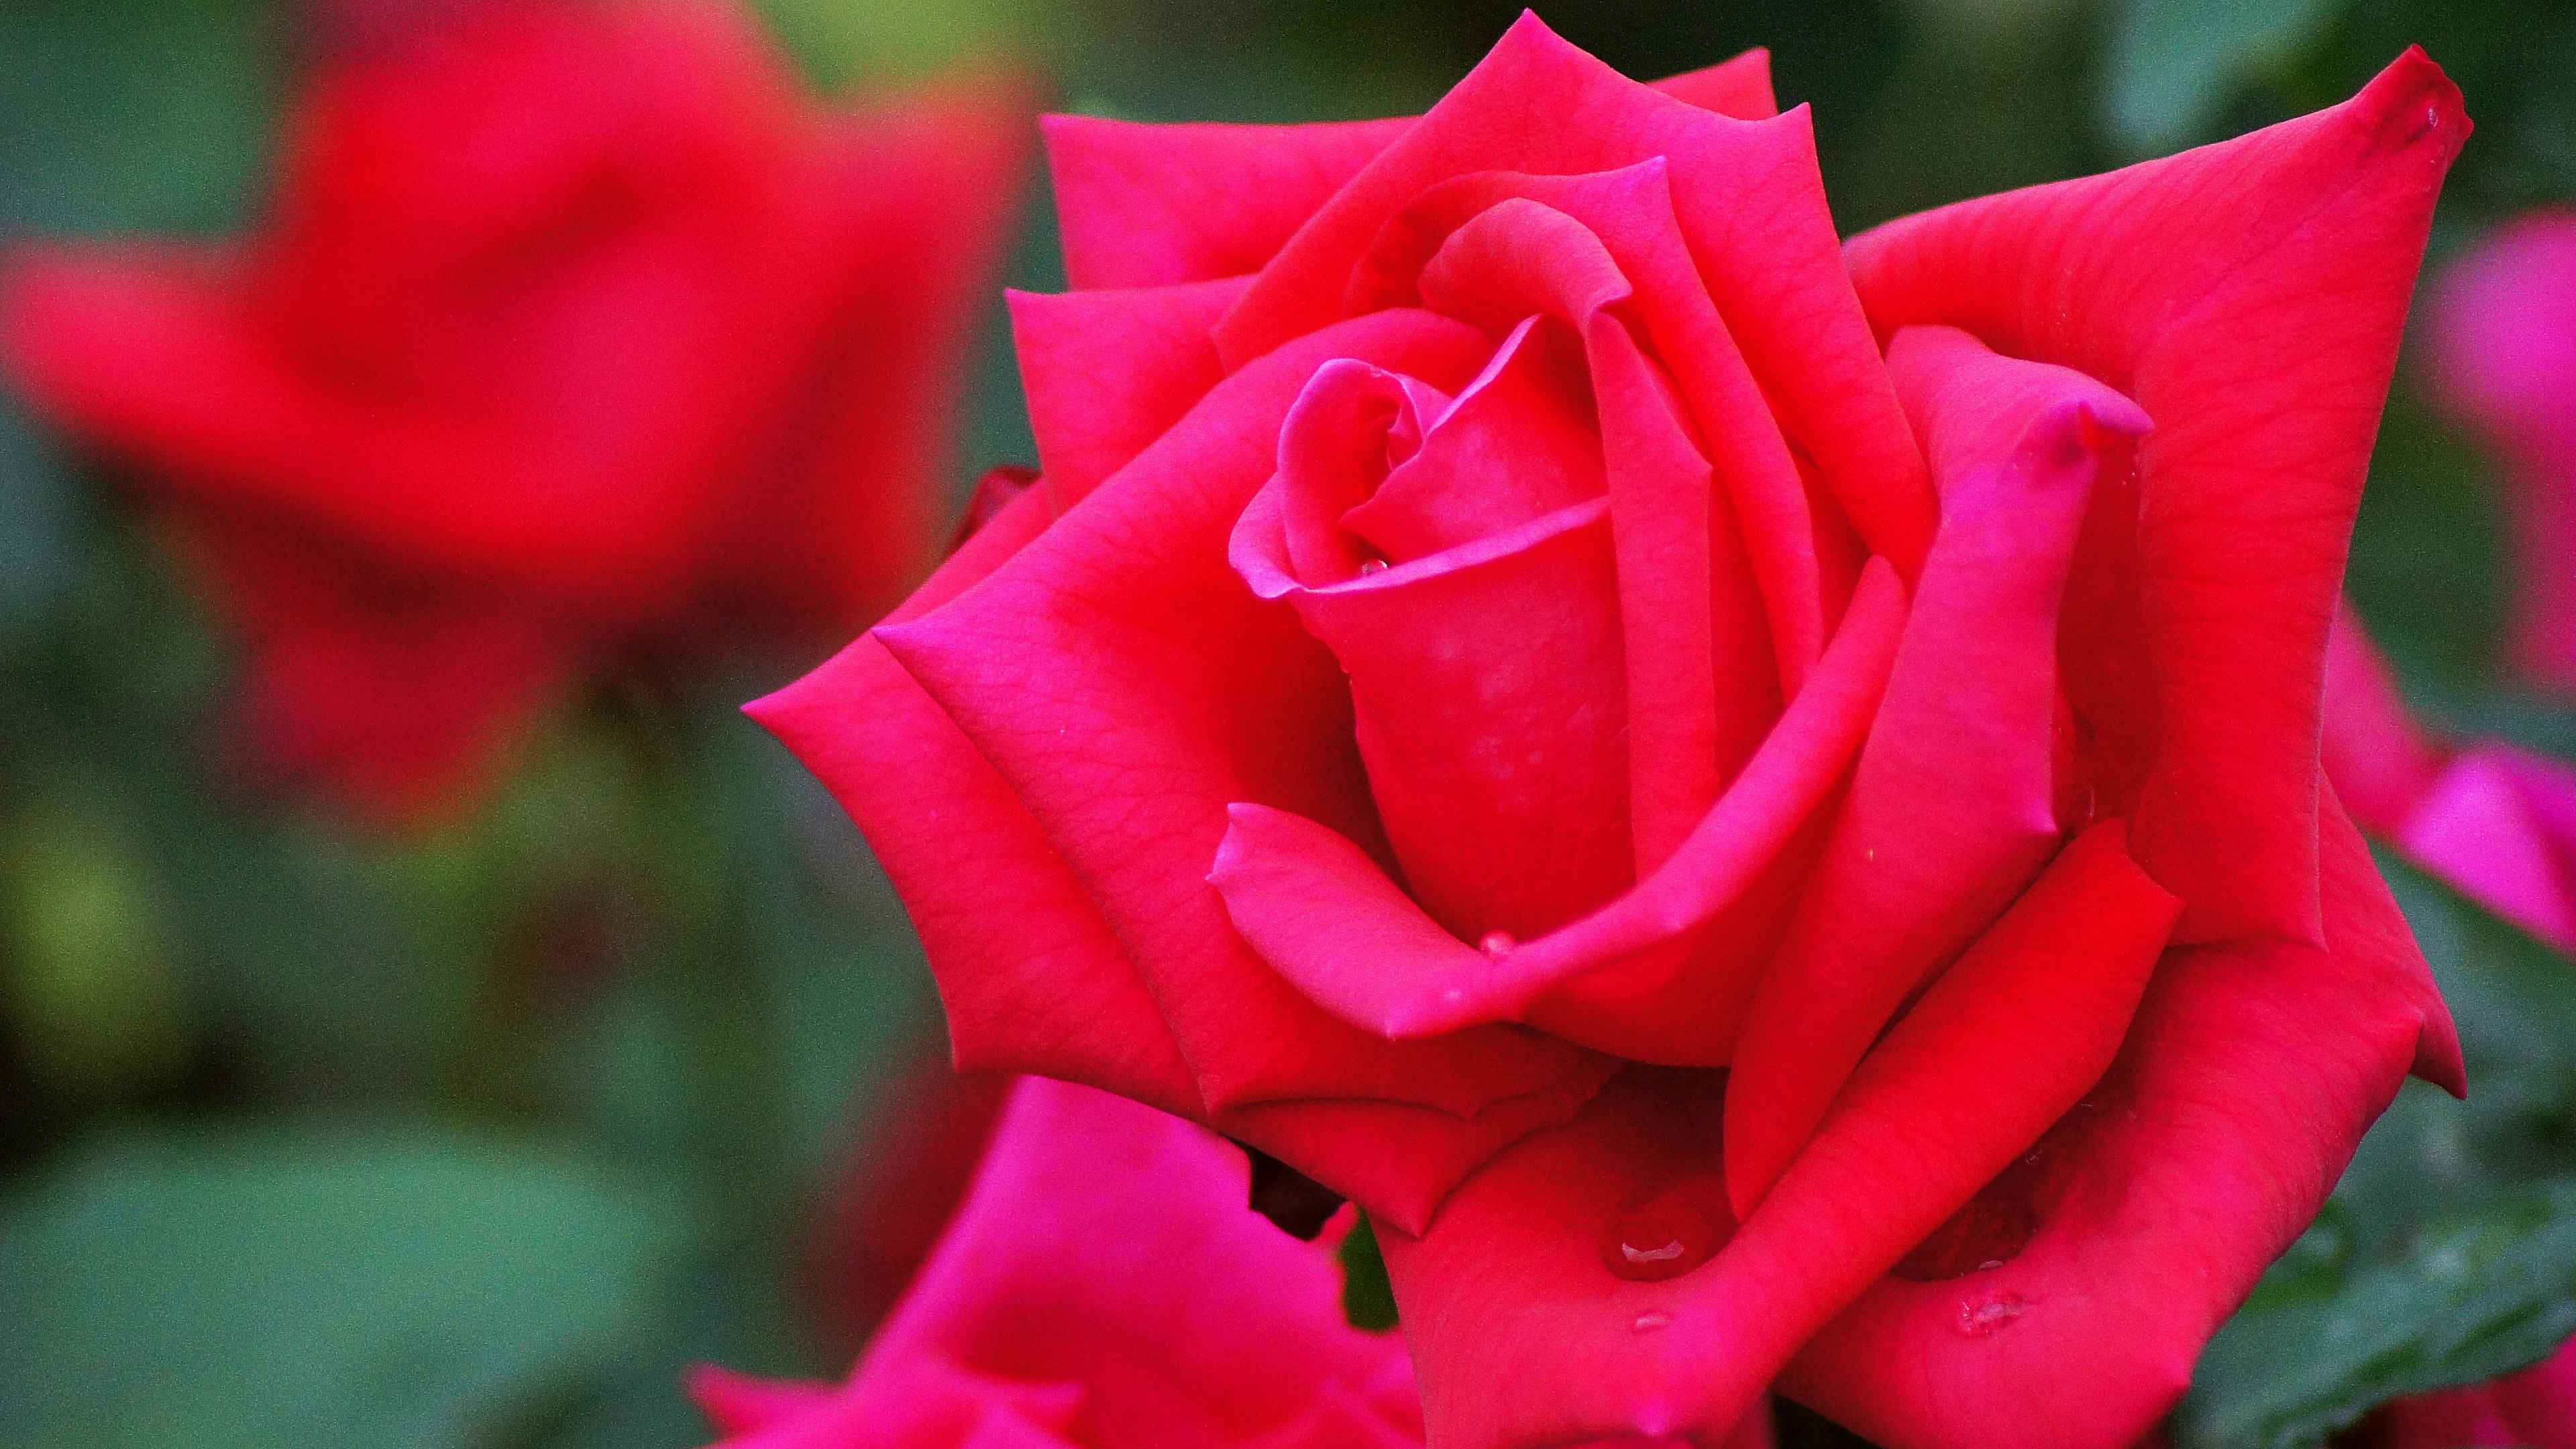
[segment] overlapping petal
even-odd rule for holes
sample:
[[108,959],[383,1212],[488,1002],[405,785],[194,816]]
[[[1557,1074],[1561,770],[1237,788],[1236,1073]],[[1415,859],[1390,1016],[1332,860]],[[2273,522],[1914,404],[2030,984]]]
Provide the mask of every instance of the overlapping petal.
[[1924,1281],[1887,1278],[1836,1320],[1785,1371],[1783,1390],[1866,1435],[1902,1449],[2120,1449],[2135,1442],[2183,1390],[2200,1349],[2278,1253],[2309,1224],[2367,1126],[2391,1099],[2429,1031],[2448,1029],[2426,967],[2356,832],[2328,794],[2323,842],[2331,937],[2326,949],[2275,940],[2173,949],[2157,968],[2116,1065],[2044,1145],[2037,1172],[2002,1186],[2027,1210],[2028,1238],[2000,1264]]
[[1901,331],[1889,346],[1890,369],[1931,459],[1943,510],[1890,679],[1848,795],[1777,958],[1766,967],[1747,1013],[1727,1102],[1728,1180],[1738,1211],[1749,1210],[1806,1143],[1852,1070],[1902,1003],[2004,911],[2060,841],[2055,809],[2058,625],[2063,593],[2095,480],[2152,426],[2137,406],[2096,381],[2065,369],[2002,357],[1955,329]]
[[[1805,1341],[2017,1156],[2094,1084],[2115,1053],[2174,917],[2175,903],[2127,859],[2116,823],[2093,830],[1900,1023],[1863,1068],[1816,1142],[1740,1229],[1729,1214],[1720,1166],[1720,1074],[1631,1069],[1575,1123],[1518,1145],[1461,1187],[1425,1236],[1387,1236],[1387,1257],[1416,1353],[1433,1438],[1474,1449],[1621,1434],[1708,1433],[1734,1421]],[[1649,1203],[1666,1208],[1653,1230],[1705,1262],[1676,1276],[1652,1278],[1612,1270],[1634,1213]]]
[[2136,400],[2159,424],[2139,453],[2139,589],[2160,716],[2151,772],[2137,813],[2137,848],[2151,872],[2186,900],[2184,935],[2205,941],[2258,933],[2319,942],[2314,748],[2323,651],[2355,507],[2440,181],[2469,130],[2456,89],[2421,52],[2409,52],[2346,104],[2220,144],[2101,176],[1961,203],[1887,225],[1852,241],[1850,267],[1880,334],[1923,323],[1960,327],[2005,353],[2081,370]]
[[876,633],[1023,799],[1146,977],[1212,1110],[1263,1100],[1350,1096],[1436,1107],[1460,1115],[1549,1086],[1580,1066],[1580,1052],[1497,1029],[1435,1042],[1389,1045],[1338,1023],[1303,1000],[1242,944],[1205,879],[1233,801],[1268,802],[1364,835],[1373,829],[1339,669],[1289,614],[1258,601],[1226,565],[1224,540],[1268,473],[1282,418],[1309,374],[1327,358],[1360,357],[1452,391],[1464,385],[1491,347],[1479,332],[1423,312],[1387,312],[1324,331],[1227,380],[1177,427],[988,579],[940,608]]

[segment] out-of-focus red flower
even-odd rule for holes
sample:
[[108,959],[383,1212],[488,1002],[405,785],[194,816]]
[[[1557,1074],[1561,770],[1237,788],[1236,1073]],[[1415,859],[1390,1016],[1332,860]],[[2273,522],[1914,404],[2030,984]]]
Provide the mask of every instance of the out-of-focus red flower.
[[720,0],[659,0],[641,5],[481,4],[324,65],[292,116],[268,222],[246,239],[34,247],[11,260],[0,327],[15,376],[45,414],[133,466],[248,652],[240,709],[251,759],[376,812],[410,814],[471,779],[541,703],[613,656],[751,642],[807,646],[861,626],[914,579],[938,542],[939,479],[970,307],[989,278],[1023,152],[1024,105],[1012,85],[975,79],[858,112],[809,100],[746,14]]
[[835,1341],[852,1346],[893,1307],[939,1240],[963,1198],[990,1141],[1014,1079],[995,1073],[956,1073],[944,1053],[922,1055],[898,1075],[884,1101],[870,1114],[854,1150],[825,1197],[815,1235],[816,1293],[821,1319]]
[[2537,210],[2500,230],[2450,268],[2432,294],[2430,358],[2436,392],[2488,445],[2504,474],[2515,598],[2509,633],[2510,662],[2530,681],[2557,689],[2576,689],[2576,209]]
[[1436,1439],[1457,1449],[1528,1449],[1618,1433],[1720,1435],[1769,1384],[1900,1449],[2127,1449],[2181,1393],[2203,1344],[2312,1215],[2409,1068],[2457,1082],[2448,1014],[2356,831],[2319,782],[2317,695],[2341,561],[2441,177],[2468,129],[2455,87],[2411,52],[2345,103],[2229,142],[2100,177],[1965,202],[1839,242],[1803,109],[1778,114],[1758,53],[1655,86],[1629,81],[1527,18],[1424,117],[1299,127],[1155,126],[1065,116],[1048,130],[1072,292],[1013,305],[1043,476],[870,636],[754,711],[818,771],[866,830],[921,930],[962,1061],[1088,1081],[1206,1121],[1364,1206],[1378,1227]]
[[2392,673],[2348,604],[2338,614],[2328,654],[2322,752],[2330,781],[2357,820],[2420,866],[2562,952],[2576,953],[2576,767],[2500,741],[2448,742],[2426,733],[2409,714]]
[[2576,1449],[2576,1346],[2569,1346],[2543,1363],[2484,1385],[2436,1392],[2400,1401],[2379,1411],[2353,1449],[2487,1449],[2518,1445],[2520,1449]]
[[[1177,1449],[1419,1449],[1421,1415],[1402,1338],[1359,1331],[1343,1321],[1332,1247],[1289,1239],[1247,1208],[1245,1156],[1204,1129],[1095,1089],[1031,1078],[1015,1086],[980,1172],[947,1234],[850,1378],[840,1386],[760,1381],[712,1367],[694,1372],[689,1389],[734,1449]],[[1769,1449],[1768,1409],[1750,1417],[1723,1449]]]

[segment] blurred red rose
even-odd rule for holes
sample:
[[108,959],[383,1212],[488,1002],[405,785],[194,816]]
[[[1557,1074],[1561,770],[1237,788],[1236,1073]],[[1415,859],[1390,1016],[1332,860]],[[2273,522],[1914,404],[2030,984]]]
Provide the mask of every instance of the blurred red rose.
[[2429,735],[2411,718],[2393,675],[2358,618],[2347,605],[2338,614],[2328,656],[2322,745],[2328,776],[2359,822],[2423,868],[2562,952],[2576,953],[2576,766],[2499,741],[2455,743]]
[[[1244,1155],[1197,1127],[1093,1089],[1029,1078],[1013,1088],[988,1152],[956,1219],[848,1381],[840,1386],[769,1382],[704,1367],[691,1376],[692,1394],[736,1449],[1195,1449],[1419,1449],[1423,1427],[1401,1338],[1358,1331],[1343,1322],[1332,1246],[1296,1242],[1247,1210]],[[1756,1411],[1717,1449],[1770,1449],[1768,1411]]]
[[868,1113],[856,1145],[821,1202],[814,1243],[820,1316],[833,1342],[853,1347],[891,1309],[945,1231],[981,1161],[1014,1079],[1000,1074],[954,1072],[943,1057],[922,1053],[894,1072],[884,1099]]
[[2349,1449],[2554,1449],[2576,1449],[2576,1348],[2562,1348],[2556,1356],[2531,1368],[2484,1385],[2436,1392],[2397,1402],[2380,1411],[2352,1441]]
[[132,464],[247,649],[240,710],[253,760],[373,811],[406,815],[470,782],[541,704],[611,656],[756,641],[794,645],[847,636],[915,580],[939,540],[940,478],[967,318],[989,276],[1016,182],[1023,111],[1011,87],[978,81],[857,113],[808,100],[746,14],[714,0],[627,5],[485,4],[324,68],[292,114],[268,223],[238,242],[42,246],[15,257],[6,279],[0,344],[33,402],[62,425]]
[[2433,292],[2429,323],[2432,380],[2438,394],[2493,452],[2504,474],[2511,576],[2515,591],[2509,637],[2510,662],[2529,681],[2560,689],[2576,689],[2576,210],[2541,210],[2499,230],[2449,269]]
[[2468,126],[2440,70],[2411,52],[2348,104],[2220,146],[2098,178],[1961,204],[1838,245],[1803,111],[1776,116],[1759,54],[1655,88],[1629,82],[1527,19],[1425,119],[1307,127],[1146,126],[1058,117],[1049,134],[1073,293],[1014,303],[1044,477],[875,632],[756,711],[839,792],[903,890],[939,978],[960,1063],[1082,1079],[1209,1122],[1364,1204],[1380,1228],[1435,1441],[1463,1449],[1724,1431],[1769,1382],[1895,1449],[2128,1446],[2183,1389],[2201,1345],[2308,1220],[2411,1064],[2456,1085],[2457,1047],[2420,955],[2318,766],[2319,679],[2343,553],[2438,185]]

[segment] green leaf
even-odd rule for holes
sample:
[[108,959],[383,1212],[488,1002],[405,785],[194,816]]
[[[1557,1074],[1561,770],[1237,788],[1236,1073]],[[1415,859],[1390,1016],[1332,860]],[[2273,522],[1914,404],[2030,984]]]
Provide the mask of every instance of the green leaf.
[[2232,85],[2259,68],[2280,63],[2312,38],[2337,9],[2337,0],[2129,0],[2114,11],[2106,56],[2105,119],[2115,141],[2140,155],[2169,151],[2192,140]]
[[298,1444],[437,1449],[460,1445],[568,1401],[611,1372],[662,1310],[663,1264],[676,1239],[665,1197],[561,1152],[420,1128],[284,1127],[118,1136],[94,1143],[0,1204],[0,1392],[0,1441],[30,1449],[207,1449]]
[[2177,1420],[2180,1442],[2191,1449],[2300,1449],[2317,1444],[2390,1398],[2489,1379],[2542,1359],[2576,1330],[2576,1179],[2564,1179],[2522,1199],[2440,1222],[2421,1230],[2400,1255],[2347,1276],[2301,1272],[2281,1284],[2271,1280],[2213,1342],[2197,1370],[2195,1389]]
[[1362,1212],[1336,1251],[1344,1273],[1342,1304],[1345,1319],[1354,1326],[1370,1332],[1385,1333],[1398,1327],[1399,1315],[1385,1263],[1370,1220]]

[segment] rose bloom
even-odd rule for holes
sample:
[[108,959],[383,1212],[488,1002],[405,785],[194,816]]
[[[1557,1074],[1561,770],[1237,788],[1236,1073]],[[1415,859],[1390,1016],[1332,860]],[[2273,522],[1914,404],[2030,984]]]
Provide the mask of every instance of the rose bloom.
[[[1340,1315],[1340,1274],[1328,1247],[1294,1241],[1244,1209],[1245,1158],[1206,1131],[1090,1088],[1030,1079],[1013,1089],[991,1146],[955,1221],[845,1385],[762,1382],[718,1369],[698,1369],[689,1387],[731,1449],[1420,1449],[1421,1417],[1401,1339],[1352,1329]],[[1770,1449],[1768,1409],[1757,1410],[1720,1449]]]
[[1425,118],[1288,128],[1049,123],[1072,293],[1015,299],[1017,333],[1044,476],[871,635],[754,711],[835,788],[895,876],[938,974],[960,1063],[1085,1080],[1212,1124],[1365,1206],[1384,1243],[1434,1442],[1463,1449],[1726,1432],[1769,1384],[1895,1449],[2129,1446],[2182,1391],[2203,1342],[2309,1219],[2410,1066],[2457,1086],[2457,1043],[2419,954],[2318,764],[2319,680],[2346,540],[2440,178],[2468,128],[2451,84],[2411,52],[2347,104],[2233,142],[2097,178],[1966,203],[1837,242],[1803,110],[1776,115],[1760,53],[1654,87],[1631,83],[1527,18]]
[[2433,293],[2428,354],[2435,393],[2485,444],[2501,467],[2508,518],[2508,557],[2515,594],[2508,645],[2511,663],[2526,680],[2559,690],[2576,689],[2576,210],[2538,210],[2497,231],[2449,269]]
[[988,279],[1023,153],[1020,106],[1008,86],[972,82],[866,111],[828,108],[803,95],[746,14],[710,0],[632,5],[487,4],[323,68],[290,114],[267,222],[245,239],[36,247],[15,257],[0,288],[0,349],[33,404],[65,428],[123,462],[247,656],[238,712],[248,759],[262,775],[316,786],[368,814],[411,815],[469,785],[542,706],[606,665],[743,643],[794,649],[846,638],[917,580],[937,541],[941,474],[967,319]]
[[2500,741],[2449,742],[2423,730],[2407,710],[2394,675],[2349,606],[2339,612],[2329,646],[2322,748],[2327,775],[2360,824],[2475,901],[2564,953],[2576,953],[2576,802],[2576,766]]

